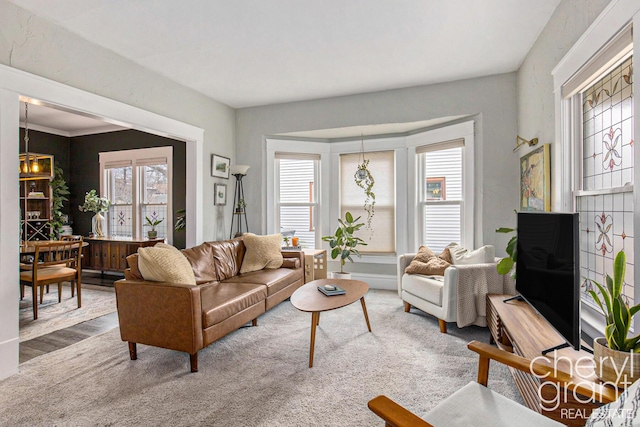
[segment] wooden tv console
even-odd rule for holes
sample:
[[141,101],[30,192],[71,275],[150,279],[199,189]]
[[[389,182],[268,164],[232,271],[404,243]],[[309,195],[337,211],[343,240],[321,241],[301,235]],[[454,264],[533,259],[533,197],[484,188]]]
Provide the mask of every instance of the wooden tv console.
[[616,399],[618,390],[609,386],[604,386],[596,376],[594,370],[593,355],[583,350],[577,351],[572,348],[565,348],[542,356],[542,351],[560,344],[566,341],[527,302],[520,300],[503,301],[512,295],[487,295],[487,321],[492,340],[500,348],[531,360],[535,359],[550,366],[557,366],[557,370],[569,374],[573,382],[587,385],[603,395],[596,396],[574,396],[572,392],[555,386],[540,378],[514,369],[510,369],[523,400],[529,408],[569,426],[583,426],[593,409]]

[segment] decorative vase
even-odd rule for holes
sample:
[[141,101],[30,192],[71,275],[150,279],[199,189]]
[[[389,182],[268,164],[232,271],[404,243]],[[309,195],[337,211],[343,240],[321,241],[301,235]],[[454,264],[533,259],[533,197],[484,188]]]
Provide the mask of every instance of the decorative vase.
[[95,237],[104,237],[103,227],[105,219],[101,214],[102,213],[98,212],[92,218],[92,232]]
[[595,373],[602,381],[618,386],[627,387],[637,379],[640,378],[640,353],[635,353],[612,350],[608,347],[607,342],[605,337],[599,337],[594,339],[594,351]]

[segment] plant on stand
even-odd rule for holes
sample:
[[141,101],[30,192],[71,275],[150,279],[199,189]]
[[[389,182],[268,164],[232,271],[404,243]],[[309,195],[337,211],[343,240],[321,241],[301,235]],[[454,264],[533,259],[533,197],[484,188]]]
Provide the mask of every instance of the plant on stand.
[[64,178],[63,177],[63,170],[56,162],[54,169],[54,177],[51,181],[50,184],[52,191],[52,216],[51,220],[52,238],[58,238],[62,228],[66,221],[64,219],[65,215],[62,212],[64,202],[69,200],[66,196],[70,194],[68,187]]
[[151,227],[151,230],[148,231],[148,238],[153,239],[157,238],[157,231],[155,227],[161,223],[165,219],[158,219],[157,215],[158,214],[154,212],[151,216],[152,217],[146,216],[145,217],[146,225]]
[[599,290],[600,296],[593,290],[588,291],[605,316],[605,336],[594,339],[594,354],[596,375],[601,379],[606,382],[626,387],[640,377],[640,353],[640,334],[633,337],[628,337],[633,317],[640,309],[640,304],[629,307],[622,294],[626,269],[626,256],[624,251],[619,251],[614,261],[613,276],[606,275],[606,288],[592,280]]
[[360,245],[366,246],[367,244],[361,238],[354,236],[355,232],[365,225],[364,223],[356,223],[361,217],[354,218],[350,212],[346,212],[344,220],[338,219],[339,224],[334,234],[327,236],[323,236],[322,240],[328,242],[331,248],[331,258],[335,259],[340,256],[340,273],[333,272],[334,278],[350,278],[350,273],[344,273],[344,266],[347,260],[353,262],[352,255],[361,256],[360,252],[355,248]]
[[78,207],[81,212],[94,212],[95,214],[92,219],[92,234],[96,237],[104,237],[104,233],[103,228],[105,219],[100,213],[108,211],[111,203],[107,197],[99,197],[95,189],[93,189],[86,193],[84,204]]

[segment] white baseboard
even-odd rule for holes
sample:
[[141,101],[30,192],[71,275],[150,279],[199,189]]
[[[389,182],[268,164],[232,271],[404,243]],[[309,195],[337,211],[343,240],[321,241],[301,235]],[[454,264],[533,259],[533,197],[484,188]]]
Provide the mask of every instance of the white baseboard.
[[397,280],[395,275],[370,274],[362,273],[352,273],[352,279],[356,280],[360,280],[365,282],[370,285],[368,286],[372,289],[393,290],[397,290]]
[[0,343],[0,380],[7,378],[18,373],[19,357],[19,337]]

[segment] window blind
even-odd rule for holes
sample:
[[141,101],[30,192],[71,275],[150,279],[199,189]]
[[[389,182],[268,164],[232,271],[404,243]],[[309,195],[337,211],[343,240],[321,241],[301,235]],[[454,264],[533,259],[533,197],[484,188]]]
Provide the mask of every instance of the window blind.
[[[396,249],[395,222],[395,155],[394,151],[366,152],[365,157],[369,162],[369,168],[375,181],[373,190],[375,197],[374,215],[371,224],[371,230],[362,227],[356,234],[368,244],[358,249],[363,253],[377,254],[388,253],[395,253]],[[354,175],[362,158],[362,153],[340,154],[340,214],[342,219],[348,210],[355,217],[361,216],[360,222],[367,223],[367,214],[364,208],[365,197],[364,190],[355,183]]]
[[465,139],[461,138],[453,140],[440,142],[422,146],[418,146],[416,149],[416,153],[419,154],[429,152],[445,150],[452,148],[464,147],[464,140]]

